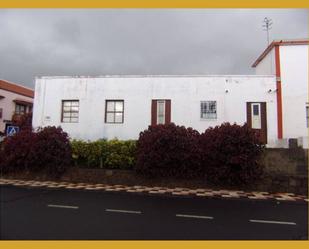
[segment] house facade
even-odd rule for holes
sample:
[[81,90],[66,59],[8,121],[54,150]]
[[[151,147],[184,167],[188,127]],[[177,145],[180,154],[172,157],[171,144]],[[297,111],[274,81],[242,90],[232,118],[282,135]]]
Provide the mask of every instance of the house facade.
[[[287,147],[290,138],[298,139],[300,145],[307,149],[307,128],[306,105],[308,101],[303,96],[308,93],[308,80],[303,77],[304,73],[308,77],[308,61],[305,61],[300,73],[299,67],[294,67],[298,75],[301,74],[301,80],[296,84],[287,78],[296,76],[286,72],[290,60],[281,58],[281,78],[274,72],[266,71],[267,67],[276,66],[269,63],[264,66],[265,70],[263,75],[263,67],[274,46],[264,57],[260,57],[255,64],[257,75],[161,75],[137,75],[119,75],[92,77],[41,77],[36,79],[33,121],[33,127],[46,126],[61,126],[73,138],[87,140],[94,140],[102,138],[111,139],[137,139],[140,132],[146,129],[150,124],[162,124],[171,122],[193,128],[203,133],[207,128],[227,122],[241,124],[248,123],[250,127],[258,131],[262,140],[270,147]],[[278,79],[292,85],[279,88]],[[294,110],[289,103],[294,104],[299,101],[303,105],[295,107],[299,111]],[[290,115],[285,115],[285,111],[295,111]],[[303,57],[302,53],[295,53],[296,57]],[[282,106],[281,114],[277,114],[280,106]],[[297,99],[300,93],[303,101]],[[295,129],[293,122],[299,126]],[[293,85],[298,88],[292,91]],[[308,51],[306,55],[308,60]]]
[[272,76],[105,76],[96,78],[80,77],[43,77],[36,80],[33,122],[34,127],[52,125],[61,126],[73,138],[94,140],[102,138],[134,139],[138,138],[140,132],[152,124],[162,124],[172,122],[176,124],[194,128],[201,132],[210,127],[226,122],[242,124],[251,119],[253,127],[263,130],[265,138],[269,144],[275,144],[277,135],[276,124],[276,78]]
[[0,80],[0,132],[5,133],[6,127],[11,124],[18,120],[20,116],[26,113],[32,112],[34,94],[34,90],[25,87],[5,80]]
[[252,66],[255,68],[257,75],[276,75],[277,115],[278,139],[280,139],[282,143],[282,147],[286,147],[290,138],[298,138],[298,145],[308,148],[309,107],[308,98],[308,80],[309,74],[308,70],[309,66],[308,61],[308,46],[309,42],[307,38],[300,40],[283,40],[273,41],[268,47],[254,63]]

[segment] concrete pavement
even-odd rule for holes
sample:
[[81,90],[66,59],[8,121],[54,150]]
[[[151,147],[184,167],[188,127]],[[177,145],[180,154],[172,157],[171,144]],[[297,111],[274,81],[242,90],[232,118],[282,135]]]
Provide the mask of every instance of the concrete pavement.
[[92,191],[120,192],[135,193],[155,195],[163,195],[186,196],[196,197],[213,198],[241,199],[246,198],[260,200],[287,201],[308,201],[308,197],[303,195],[297,195],[293,193],[279,193],[259,192],[255,191],[251,192],[247,192],[236,190],[226,190],[202,189],[174,188],[161,187],[137,186],[116,185],[81,183],[47,181],[22,180],[14,179],[8,179],[0,178],[0,185],[6,186],[6,185],[30,187],[35,188],[65,189],[76,189]]

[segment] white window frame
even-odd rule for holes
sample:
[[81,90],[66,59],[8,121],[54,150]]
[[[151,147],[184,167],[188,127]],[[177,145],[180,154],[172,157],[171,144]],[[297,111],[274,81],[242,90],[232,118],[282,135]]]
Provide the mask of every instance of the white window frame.
[[[166,101],[164,100],[157,100],[157,124],[165,124],[165,117]],[[159,108],[160,104],[163,104],[163,112],[161,115],[159,112]],[[163,118],[163,122],[158,121],[160,120],[160,116],[161,117]]]
[[[78,99],[74,99],[68,100],[70,99],[64,99],[66,100],[62,100],[61,109],[61,123],[78,123],[79,121],[79,116],[80,104]],[[71,105],[66,105],[66,104],[70,104]],[[68,110],[65,110],[66,109]]]
[[[215,100],[206,100],[204,101],[200,101],[200,119],[203,120],[217,120],[217,101]],[[215,112],[211,112],[211,110],[209,108],[211,103],[213,104],[214,102],[215,106]],[[206,108],[205,108],[202,106],[206,104]],[[203,111],[206,110],[205,112]]]
[[[122,99],[109,99],[105,100],[105,102],[106,107],[105,110],[105,123],[108,124],[123,124],[124,122],[124,100]],[[109,103],[113,103],[114,105],[114,109],[112,110],[108,110],[108,105]],[[122,106],[121,110],[117,110],[115,105],[121,103]],[[117,121],[116,118],[117,114],[120,115],[121,115],[121,121]],[[108,114],[111,114],[113,118],[113,120],[111,121],[108,120]]]
[[[251,103],[251,123],[252,129],[262,129],[262,118],[261,107],[261,103]],[[256,115],[254,114],[254,106],[258,106],[258,115]],[[257,120],[258,123],[254,123],[255,117],[256,116],[257,116],[258,119]]]

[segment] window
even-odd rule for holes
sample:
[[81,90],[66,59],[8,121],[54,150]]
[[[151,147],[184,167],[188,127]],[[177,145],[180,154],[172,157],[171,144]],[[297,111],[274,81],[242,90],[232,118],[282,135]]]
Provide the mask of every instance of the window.
[[15,114],[17,114],[21,115],[26,113],[26,106],[25,105],[17,104],[15,106]]
[[259,105],[258,104],[254,104],[253,107],[253,115],[258,116],[259,114]]
[[28,112],[31,113],[32,113],[33,109],[33,107],[34,106],[30,105],[28,107]]
[[262,124],[261,109],[261,103],[251,103],[251,128],[254,129],[260,129],[262,128]]
[[106,108],[105,119],[105,123],[123,123],[124,121],[124,101],[122,100],[106,100]]
[[309,127],[309,107],[307,104],[306,109],[306,117],[307,127]]
[[165,100],[158,100],[157,103],[157,124],[165,124]]
[[151,125],[165,124],[169,124],[171,121],[171,100],[169,99],[152,99],[151,104]]
[[217,117],[217,110],[216,101],[201,101],[201,108],[200,112],[201,116],[200,115],[201,119],[216,119]]
[[66,123],[77,123],[79,119],[79,100],[63,100],[62,103],[62,113],[61,122]]

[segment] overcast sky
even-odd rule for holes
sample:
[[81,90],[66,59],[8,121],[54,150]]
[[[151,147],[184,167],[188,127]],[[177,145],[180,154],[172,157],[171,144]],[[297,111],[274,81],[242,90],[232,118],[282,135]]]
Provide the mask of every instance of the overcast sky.
[[83,75],[92,76],[108,74],[250,74],[255,73],[250,66],[266,47],[266,34],[261,28],[264,17],[272,18],[273,22],[273,27],[271,31],[271,39],[285,39],[308,38],[308,11],[304,9],[154,9],[76,9],[72,10],[58,9],[39,9],[35,10],[19,9],[0,9],[0,78],[21,84],[33,88],[35,76],[66,75]]

